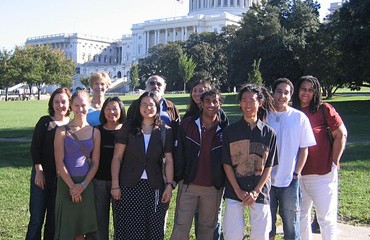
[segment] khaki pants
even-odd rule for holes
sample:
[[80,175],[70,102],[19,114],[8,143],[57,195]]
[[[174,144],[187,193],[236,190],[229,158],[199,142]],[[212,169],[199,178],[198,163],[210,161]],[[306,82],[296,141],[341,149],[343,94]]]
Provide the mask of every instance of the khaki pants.
[[190,184],[191,185],[185,185],[180,182],[176,201],[176,206],[174,224],[171,240],[189,240],[189,234],[192,223],[195,210],[198,205],[199,207],[198,238],[201,240],[212,240],[213,238],[214,230],[217,222],[219,206],[220,204],[223,191],[223,188],[218,190],[213,186],[202,186]]

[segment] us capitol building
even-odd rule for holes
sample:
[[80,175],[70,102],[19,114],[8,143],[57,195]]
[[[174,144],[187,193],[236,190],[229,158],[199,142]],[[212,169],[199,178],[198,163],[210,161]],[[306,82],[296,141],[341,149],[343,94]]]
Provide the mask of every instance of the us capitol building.
[[116,91],[128,91],[129,88],[127,83],[131,64],[139,59],[147,56],[149,48],[159,44],[175,41],[186,41],[192,33],[213,32],[221,33],[222,27],[229,25],[238,25],[244,13],[254,4],[260,0],[189,0],[189,12],[187,16],[183,16],[152,20],[148,20],[142,23],[133,24],[131,29],[132,33],[129,35],[123,35],[121,39],[116,40],[95,36],[78,33],[67,33],[27,38],[26,45],[37,45],[50,44],[52,48],[62,50],[67,56],[77,63],[77,67],[75,79],[74,87],[81,86],[80,77],[90,76],[91,73],[99,71],[105,71],[109,73],[113,81],[111,88],[115,88]]

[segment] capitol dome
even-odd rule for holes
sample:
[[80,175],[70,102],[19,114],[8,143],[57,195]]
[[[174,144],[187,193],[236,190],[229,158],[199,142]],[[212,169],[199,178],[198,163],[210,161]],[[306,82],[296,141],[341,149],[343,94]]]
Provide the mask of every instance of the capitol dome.
[[240,16],[244,13],[251,7],[253,3],[256,3],[260,1],[258,0],[189,0],[189,15],[203,14],[206,15],[215,14],[219,14],[225,12]]

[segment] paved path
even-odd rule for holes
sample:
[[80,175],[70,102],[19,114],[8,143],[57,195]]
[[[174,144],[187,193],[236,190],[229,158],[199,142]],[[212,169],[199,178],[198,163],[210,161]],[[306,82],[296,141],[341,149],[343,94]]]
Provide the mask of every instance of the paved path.
[[[370,227],[368,226],[355,226],[347,224],[339,223],[338,224],[338,240],[370,240]],[[312,240],[320,240],[322,239],[320,234],[313,234],[313,236]],[[283,234],[282,227],[283,226],[278,226],[277,231],[278,234]]]

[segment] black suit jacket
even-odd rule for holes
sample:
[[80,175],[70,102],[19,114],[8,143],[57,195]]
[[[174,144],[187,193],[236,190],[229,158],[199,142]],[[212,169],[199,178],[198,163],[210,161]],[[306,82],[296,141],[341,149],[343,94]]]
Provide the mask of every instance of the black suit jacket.
[[165,152],[172,152],[173,140],[171,127],[166,126],[166,136],[164,148],[161,140],[161,134],[159,126],[155,127],[152,132],[146,154],[145,152],[144,135],[140,132],[134,135],[135,134],[130,133],[129,128],[130,123],[127,123],[125,128],[121,129],[116,138],[116,143],[126,144],[126,146],[120,169],[120,184],[129,187],[135,187],[140,180],[144,169],[146,170],[149,183],[153,189],[164,189],[164,182],[162,172],[162,158]]

